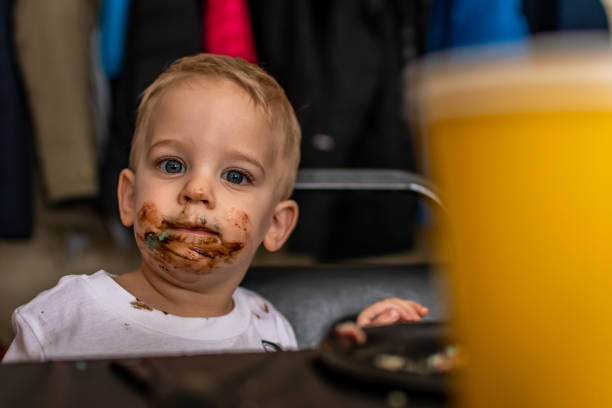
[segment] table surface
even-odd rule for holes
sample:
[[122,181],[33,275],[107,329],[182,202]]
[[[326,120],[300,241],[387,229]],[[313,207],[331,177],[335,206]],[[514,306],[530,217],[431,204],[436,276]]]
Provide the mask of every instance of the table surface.
[[111,406],[136,408],[153,406],[160,407],[180,406],[229,407],[253,408],[264,407],[314,407],[323,406],[356,407],[444,407],[448,405],[444,395],[403,390],[360,382],[330,370],[322,364],[315,349],[295,352],[214,354],[182,357],[112,360],[94,360],[0,365],[0,407],[107,407]]

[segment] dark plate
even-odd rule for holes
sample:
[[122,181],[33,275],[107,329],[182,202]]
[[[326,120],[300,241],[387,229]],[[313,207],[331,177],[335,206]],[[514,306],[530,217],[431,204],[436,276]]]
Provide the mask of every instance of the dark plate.
[[423,323],[410,323],[365,329],[367,340],[364,345],[349,344],[345,341],[340,340],[334,335],[333,328],[319,346],[320,359],[326,367],[342,375],[367,383],[388,387],[402,388],[427,392],[446,393],[449,373],[437,373],[419,374],[401,369],[395,371],[377,367],[374,361],[382,355],[400,356],[408,361],[421,361],[431,355],[443,351],[451,337],[450,330],[446,324],[435,322],[425,322]]

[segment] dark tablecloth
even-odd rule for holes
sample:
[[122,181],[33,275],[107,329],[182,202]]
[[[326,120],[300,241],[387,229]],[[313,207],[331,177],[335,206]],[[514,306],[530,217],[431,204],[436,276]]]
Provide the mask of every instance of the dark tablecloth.
[[128,407],[133,408],[153,406],[168,407],[172,406],[229,407],[253,408],[262,407],[379,407],[398,406],[423,407],[442,407],[448,405],[442,395],[421,393],[359,382],[329,370],[318,360],[316,351],[308,351],[247,354],[222,354],[181,357],[118,360],[94,360],[0,365],[0,407]]

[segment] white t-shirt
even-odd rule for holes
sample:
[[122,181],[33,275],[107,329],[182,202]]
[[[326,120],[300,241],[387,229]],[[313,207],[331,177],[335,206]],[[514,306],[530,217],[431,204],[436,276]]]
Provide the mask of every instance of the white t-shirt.
[[37,361],[88,358],[108,358],[183,355],[212,352],[275,350],[277,346],[285,350],[298,348],[293,330],[287,320],[267,301],[252,291],[239,287],[233,293],[234,309],[227,315],[209,318],[181,317],[150,309],[136,301],[135,297],[124,289],[106,271],[99,271],[91,275],[71,275],[63,277],[56,286],[41,293],[31,301],[15,310],[12,320],[16,336],[5,355],[3,362]]

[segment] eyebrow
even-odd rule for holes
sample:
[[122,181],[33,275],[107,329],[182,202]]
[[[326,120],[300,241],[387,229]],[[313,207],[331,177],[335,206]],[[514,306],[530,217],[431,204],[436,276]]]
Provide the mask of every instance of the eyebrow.
[[154,143],[149,146],[148,151],[149,152],[156,148],[160,146],[168,145],[172,146],[173,145],[181,147],[180,146],[180,142],[170,139],[163,139]]

